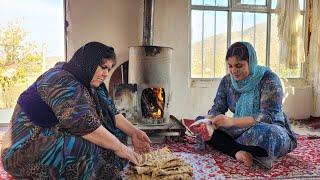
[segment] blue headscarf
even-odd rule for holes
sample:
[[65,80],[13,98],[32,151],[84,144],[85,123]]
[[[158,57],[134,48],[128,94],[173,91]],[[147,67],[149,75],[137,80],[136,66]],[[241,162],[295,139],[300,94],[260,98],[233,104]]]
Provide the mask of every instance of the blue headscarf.
[[249,56],[249,72],[250,70],[249,76],[245,79],[240,81],[236,81],[231,74],[231,77],[232,85],[237,92],[241,93],[240,97],[237,103],[236,102],[236,107],[234,115],[234,117],[239,117],[252,116],[257,113],[259,112],[260,97],[260,93],[259,84],[265,73],[265,72],[269,71],[269,68],[261,66],[258,65],[257,59],[256,52],[252,45],[250,43],[246,42],[239,42],[242,43],[247,48]]

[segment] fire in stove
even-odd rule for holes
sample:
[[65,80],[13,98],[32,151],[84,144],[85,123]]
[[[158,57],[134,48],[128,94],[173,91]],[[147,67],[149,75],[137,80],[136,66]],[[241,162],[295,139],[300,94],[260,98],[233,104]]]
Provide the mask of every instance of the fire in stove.
[[164,88],[147,88],[142,91],[141,102],[141,104],[142,114],[144,118],[155,119],[162,119],[164,114],[165,96]]
[[137,85],[137,107],[138,117],[141,124],[156,125],[165,124],[169,122],[169,117],[168,106],[170,102],[170,82],[171,66],[172,48],[155,46],[134,46],[130,47],[129,54],[129,72],[128,83]]

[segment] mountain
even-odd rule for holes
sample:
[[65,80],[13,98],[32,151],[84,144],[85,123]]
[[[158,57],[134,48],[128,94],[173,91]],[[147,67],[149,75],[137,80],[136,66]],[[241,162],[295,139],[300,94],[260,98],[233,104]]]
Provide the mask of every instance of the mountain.
[[[203,46],[203,60],[204,64],[203,66],[204,74],[204,78],[215,77],[221,77],[225,75],[226,71],[226,66],[225,57],[227,49],[227,33],[222,33],[215,36],[211,36],[204,39]],[[265,65],[266,53],[266,36],[267,28],[266,23],[256,24],[255,30],[253,26],[244,30],[243,35],[243,40],[251,42],[254,46],[256,50],[259,64]],[[271,24],[271,46],[270,60],[271,67],[277,67],[279,54],[278,33],[277,27],[277,23],[276,19],[272,19]],[[201,77],[202,62],[201,61],[202,54],[201,53],[202,43],[203,42],[199,41],[192,44],[192,50],[191,54],[192,62],[192,77]],[[232,32],[231,43],[233,43],[237,41],[241,41],[241,31],[235,31],[237,32]],[[214,52],[214,41],[216,38],[216,49]],[[256,40],[254,44],[254,34],[257,36],[255,38]]]

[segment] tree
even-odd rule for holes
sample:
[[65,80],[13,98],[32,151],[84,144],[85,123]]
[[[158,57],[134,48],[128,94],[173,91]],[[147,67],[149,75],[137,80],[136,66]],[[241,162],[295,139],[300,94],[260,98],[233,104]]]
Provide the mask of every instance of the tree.
[[15,89],[15,86],[22,85],[27,86],[27,83],[41,72],[43,55],[36,44],[36,43],[27,41],[28,34],[21,26],[21,20],[16,20],[15,22],[10,22],[5,26],[0,28],[0,84],[3,104],[0,104],[0,108],[10,108],[14,106],[16,100],[18,95],[9,91]]

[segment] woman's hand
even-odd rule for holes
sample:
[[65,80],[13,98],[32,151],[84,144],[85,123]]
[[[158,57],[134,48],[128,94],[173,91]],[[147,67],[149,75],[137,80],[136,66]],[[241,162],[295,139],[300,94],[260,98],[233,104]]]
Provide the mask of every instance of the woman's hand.
[[128,160],[135,164],[139,164],[139,155],[133,151],[133,150],[121,143],[119,143],[119,149],[118,147],[115,151],[115,154],[120,157]]
[[139,153],[143,153],[151,151],[150,150],[150,145],[151,141],[145,132],[142,131],[138,129],[137,129],[132,133],[131,137],[132,143],[135,151]]
[[215,116],[212,120],[211,118],[211,123],[217,127],[217,128],[222,127],[228,128],[234,126],[234,122],[233,118],[228,117],[228,116],[221,114],[217,116]]
[[116,122],[116,126],[124,132],[129,136],[131,137],[132,143],[134,147],[134,150],[139,153],[148,152],[150,151],[150,144],[151,142],[149,138],[146,134],[146,133],[138,129],[121,114],[119,114],[115,116]]

